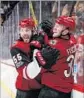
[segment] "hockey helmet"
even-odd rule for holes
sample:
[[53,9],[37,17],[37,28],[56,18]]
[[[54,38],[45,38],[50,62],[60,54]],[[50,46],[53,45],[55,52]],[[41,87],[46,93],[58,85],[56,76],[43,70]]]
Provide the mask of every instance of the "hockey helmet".
[[65,16],[61,16],[56,19],[56,23],[61,24],[67,27],[71,30],[74,30],[76,25],[75,22],[75,20],[71,17]]
[[35,27],[35,23],[33,19],[31,18],[26,18],[22,20],[21,20],[19,24],[19,26],[23,28],[26,27],[31,27],[31,28]]

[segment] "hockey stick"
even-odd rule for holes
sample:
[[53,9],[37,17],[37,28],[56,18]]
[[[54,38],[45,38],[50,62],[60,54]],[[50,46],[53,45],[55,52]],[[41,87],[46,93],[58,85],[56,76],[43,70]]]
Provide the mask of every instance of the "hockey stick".
[[0,61],[0,63],[4,64],[11,67],[16,67],[14,66],[15,65],[9,64],[5,62]]
[[77,1],[74,7],[74,11],[76,12],[78,8],[79,2],[80,1]]
[[69,8],[68,4],[65,4],[65,5],[62,10],[61,16],[69,16]]
[[71,9],[69,16],[71,17],[74,10],[74,7],[77,1],[73,1],[73,3]]
[[30,6],[30,10],[31,12],[33,20],[34,19],[36,27],[38,24],[38,22],[35,15],[33,6],[31,1],[29,2]]
[[57,2],[55,1],[52,8],[52,17],[55,18],[56,18],[57,14]]

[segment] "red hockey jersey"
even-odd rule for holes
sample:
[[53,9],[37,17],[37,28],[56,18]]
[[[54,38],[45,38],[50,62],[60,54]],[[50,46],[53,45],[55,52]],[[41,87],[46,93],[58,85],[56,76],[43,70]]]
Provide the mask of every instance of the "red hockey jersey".
[[66,40],[58,38],[50,39],[47,44],[48,44],[52,47],[58,49],[60,52],[60,56],[58,60],[54,66],[52,66],[52,68],[48,71],[44,72],[42,76],[42,84],[43,84],[53,89],[59,90],[59,91],[68,93],[69,92],[72,90],[73,86],[73,77],[72,73],[73,69],[72,65],[73,67],[74,58],[74,54],[76,50],[76,41],[74,37],[72,35],[69,40]]
[[31,59],[30,54],[31,56],[30,51],[30,44],[29,43],[25,43],[22,41],[19,40],[15,42],[15,43],[11,48],[11,54],[15,65],[17,70],[18,74],[16,81],[16,88],[22,90],[26,90],[37,89],[41,88],[41,85],[37,82],[38,81],[34,79],[30,79],[28,80],[29,79],[24,79],[23,76],[23,71],[24,67],[28,65],[28,63],[32,62],[31,61]]

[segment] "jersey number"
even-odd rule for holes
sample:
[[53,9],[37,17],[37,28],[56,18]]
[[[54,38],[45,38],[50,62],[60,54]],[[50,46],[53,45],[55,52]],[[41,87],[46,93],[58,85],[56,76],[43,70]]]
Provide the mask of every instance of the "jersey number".
[[73,71],[73,66],[72,66],[74,62],[74,55],[70,55],[67,59],[68,64],[69,68],[69,70],[65,70],[64,73],[65,77],[70,77],[72,75]]
[[13,60],[15,64],[19,61],[23,60],[22,59],[22,55],[21,57],[20,53],[16,54],[18,55],[13,56]]

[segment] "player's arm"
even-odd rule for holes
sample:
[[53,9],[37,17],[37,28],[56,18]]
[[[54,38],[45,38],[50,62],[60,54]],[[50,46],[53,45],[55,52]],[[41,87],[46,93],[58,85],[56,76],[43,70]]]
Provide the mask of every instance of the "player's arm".
[[32,64],[29,64],[28,68],[27,66],[27,71],[28,75],[31,79],[35,78],[41,71],[41,68],[48,69],[50,69],[56,62],[59,56],[59,51],[56,49],[54,49],[48,46],[49,47],[46,47],[41,50],[39,50],[35,49],[33,53],[33,62],[30,63]]
[[29,79],[34,79],[41,71],[42,66],[43,68],[48,69],[52,67],[56,62],[57,59],[59,55],[59,51],[55,49],[48,47],[45,48],[41,50],[42,51],[36,50],[34,51],[33,56],[33,61],[31,61],[25,56],[27,55],[23,55],[25,54],[15,49],[14,48],[11,52],[13,60],[20,75],[21,74],[24,78]]
[[[40,74],[41,68],[38,66],[36,65],[38,64],[33,61],[31,61],[30,56],[29,54],[29,56],[24,53],[24,52],[17,48],[11,48],[11,52],[10,50],[12,58],[16,68],[19,74],[25,78],[26,79],[30,79],[29,74],[31,71],[32,70],[33,71],[32,76],[32,78],[34,74],[36,77],[39,72]],[[32,66],[31,69],[28,70],[29,67],[27,66]]]

